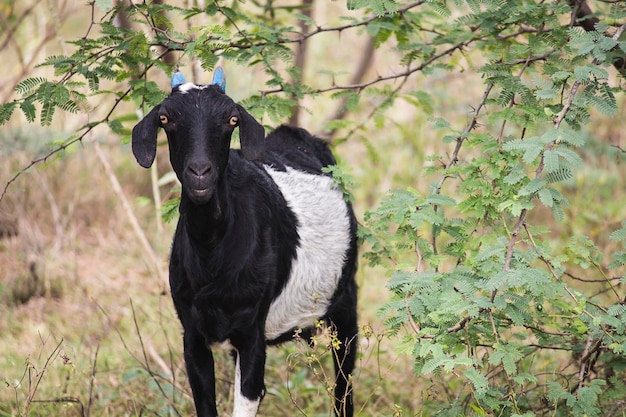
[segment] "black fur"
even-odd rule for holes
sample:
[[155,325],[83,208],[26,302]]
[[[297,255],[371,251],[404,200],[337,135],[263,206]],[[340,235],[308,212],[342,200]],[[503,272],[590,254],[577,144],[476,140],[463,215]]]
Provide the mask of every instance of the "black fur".
[[[265,339],[264,326],[271,303],[280,293],[288,279],[299,242],[297,218],[287,204],[278,187],[264,169],[263,163],[283,171],[288,166],[308,173],[323,175],[321,168],[335,163],[334,157],[325,143],[301,129],[282,126],[264,138],[264,129],[253,117],[214,86],[184,90],[175,88],[170,96],[154,109],[132,130],[132,149],[140,165],[148,168],[155,158],[157,127],[163,127],[168,137],[171,164],[182,184],[180,217],[175,234],[170,258],[170,283],[173,300],[184,330],[184,356],[198,416],[216,416],[215,384],[211,344],[228,340],[240,355],[242,375],[242,392],[247,399],[260,399],[265,391],[263,379],[266,346],[294,338],[292,330],[270,341]],[[324,319],[335,327],[342,343],[335,362],[337,377],[335,411],[339,416],[353,416],[351,385],[348,381],[355,364],[357,327],[356,316],[356,222],[349,206],[351,240],[340,282]],[[230,140],[234,127],[229,123],[234,115],[238,120],[242,150],[230,150]],[[312,329],[304,329],[304,335],[312,335]]]

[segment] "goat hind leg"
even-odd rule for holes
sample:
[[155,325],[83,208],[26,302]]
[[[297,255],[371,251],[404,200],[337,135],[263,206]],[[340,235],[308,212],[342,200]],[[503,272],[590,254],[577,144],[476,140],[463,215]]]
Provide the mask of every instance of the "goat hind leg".
[[352,389],[352,377],[356,362],[358,341],[358,331],[356,305],[356,297],[350,302],[343,304],[341,308],[329,315],[329,320],[336,330],[336,337],[340,343],[338,349],[333,351],[333,359],[336,377],[334,393],[335,401],[335,412],[338,417],[352,417],[354,412],[353,396]]

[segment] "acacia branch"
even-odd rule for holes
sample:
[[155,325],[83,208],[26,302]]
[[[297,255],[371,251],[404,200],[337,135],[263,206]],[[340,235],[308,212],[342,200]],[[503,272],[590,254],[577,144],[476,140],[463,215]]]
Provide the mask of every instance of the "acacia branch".
[[0,202],[2,201],[11,185],[23,174],[38,164],[47,162],[52,156],[64,151],[69,147],[77,143],[82,142],[84,138],[98,126],[109,121],[110,117],[117,107],[132,90],[129,88],[120,96],[116,99],[110,110],[104,118],[99,121],[90,123],[79,129],[85,129],[85,131],[78,136],[63,143],[42,156],[34,159],[28,164],[13,175],[6,183],[0,196]]
[[[350,84],[357,84],[362,83],[368,68],[369,68],[374,56],[374,37],[369,37],[366,45],[361,54],[361,59],[356,66],[356,71],[353,76]],[[339,120],[343,119],[348,111],[346,105],[349,98],[345,97],[341,99],[333,116],[328,119],[328,121],[335,120]],[[337,129],[333,128],[328,134],[328,136],[333,137]]]
[[[379,16],[373,15],[363,20],[357,21],[343,25],[327,27],[317,26],[315,30],[305,33],[295,31],[287,32],[297,35],[291,38],[287,38],[279,39],[273,42],[261,41],[256,42],[250,39],[247,33],[238,27],[235,21],[225,13],[219,5],[217,5],[218,9],[229,21],[235,28],[243,40],[226,42],[222,39],[211,36],[207,37],[207,41],[215,40],[220,42],[230,48],[234,48],[242,50],[265,46],[270,44],[275,45],[301,44],[310,38],[322,33],[336,32],[340,33],[346,30],[366,26],[370,23],[379,19]],[[152,25],[151,30],[161,33],[167,39],[167,43],[158,42],[151,45],[165,47],[170,50],[183,51],[186,45],[193,41],[191,40],[175,40],[165,31]],[[400,15],[408,11],[425,3],[425,0],[420,0],[409,4],[399,9],[396,13]],[[222,47],[210,50],[215,53],[221,51]]]
[[[527,215],[527,210],[525,207],[521,212],[513,232],[510,237],[505,258],[504,270],[509,272],[513,250],[519,230],[525,223]],[[566,101],[562,109],[557,116],[553,123],[554,129],[559,129],[568,112],[571,108],[574,98],[581,84],[580,80],[576,80],[572,84]],[[542,154],[538,165],[535,172],[535,178],[541,178],[545,165],[544,158],[545,152],[551,150],[556,145],[556,141],[554,140],[547,144]],[[623,24],[613,36],[613,40],[617,40],[626,29],[626,24]],[[598,63],[597,59],[593,59],[593,64],[597,65]]]
[[[569,3],[573,10],[570,26],[572,26],[577,23],[587,32],[594,31],[596,30],[596,25],[601,22],[594,14],[592,10],[585,0],[569,0]],[[626,60],[623,56],[615,59],[612,63],[614,67],[622,76],[626,76]],[[616,33],[611,37],[617,41],[626,28],[626,23],[618,28]],[[613,1],[607,0],[603,1],[610,3]],[[617,45],[615,48],[619,48]]]
[[[329,92],[345,90],[354,90],[359,92],[370,86],[383,82],[406,78],[415,73],[420,72],[433,63],[445,56],[450,55],[456,51],[461,50],[465,47],[480,39],[478,36],[469,40],[463,41],[451,46],[440,52],[433,55],[416,67],[411,68],[409,67],[404,71],[395,74],[391,74],[384,76],[379,76],[372,80],[364,82],[351,84],[338,85],[334,83],[329,87],[321,88],[313,90],[310,94],[319,94]],[[285,90],[281,87],[270,90],[261,91],[261,96],[278,93]]]

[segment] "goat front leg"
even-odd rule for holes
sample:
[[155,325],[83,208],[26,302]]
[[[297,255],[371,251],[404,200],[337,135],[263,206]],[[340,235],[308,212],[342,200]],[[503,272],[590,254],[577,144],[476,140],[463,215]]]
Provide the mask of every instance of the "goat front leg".
[[212,351],[206,346],[204,337],[197,331],[191,329],[184,332],[184,355],[188,378],[193,395],[195,405],[198,417],[217,417],[214,366]]
[[265,347],[265,343],[262,337],[256,337],[256,341],[247,342],[245,346],[237,348],[235,352],[236,356],[235,361],[235,371],[234,404],[233,417],[252,417],[256,416],[260,403],[265,393],[264,376],[265,360],[266,356]]

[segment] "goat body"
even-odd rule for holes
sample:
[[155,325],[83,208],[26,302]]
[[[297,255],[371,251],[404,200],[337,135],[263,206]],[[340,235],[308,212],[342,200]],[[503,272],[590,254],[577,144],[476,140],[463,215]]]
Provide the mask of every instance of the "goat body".
[[[170,283],[173,300],[184,331],[184,356],[198,417],[216,416],[215,379],[211,345],[227,342],[232,346],[235,357],[235,400],[233,417],[255,417],[264,392],[265,346],[292,339],[298,329],[307,337],[313,336],[315,320],[323,320],[334,327],[341,345],[334,355],[336,378],[334,408],[338,416],[353,416],[351,377],[356,357],[357,320],[356,313],[356,222],[350,204],[344,201],[342,191],[336,187],[331,176],[322,172],[323,167],[336,163],[326,143],[302,129],[282,126],[264,138],[264,129],[256,120],[214,85],[202,86],[188,83],[175,87],[170,96],[152,110],[132,131],[133,152],[141,166],[149,167],[155,158],[157,129],[161,126],[167,134],[172,166],[182,185],[180,212],[170,258]],[[238,125],[242,150],[230,149],[231,134]]]

